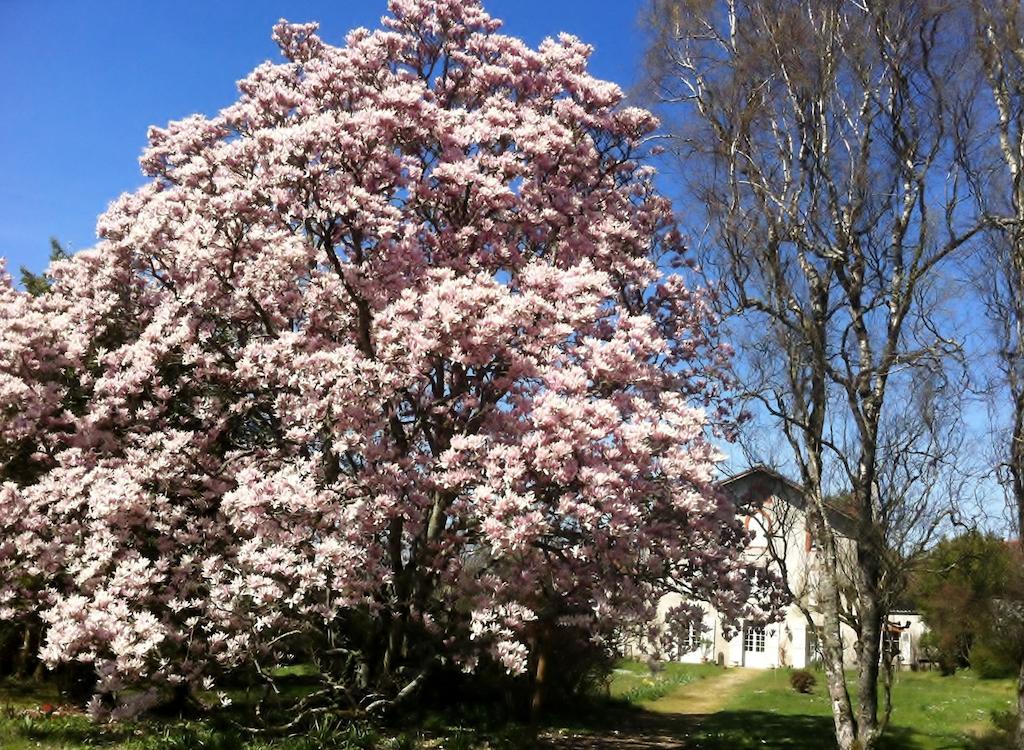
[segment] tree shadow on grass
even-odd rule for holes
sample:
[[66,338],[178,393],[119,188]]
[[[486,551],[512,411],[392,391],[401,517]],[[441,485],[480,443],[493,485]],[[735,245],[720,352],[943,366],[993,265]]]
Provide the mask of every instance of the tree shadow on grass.
[[[707,715],[661,714],[634,710],[601,717],[601,728],[588,731],[566,732],[560,735],[548,734],[542,747],[560,750],[755,750],[775,749],[784,750],[829,750],[836,747],[831,718],[811,715],[786,715],[757,711],[725,711]],[[886,750],[920,750],[910,730],[892,726],[887,732],[882,747]],[[950,744],[951,749],[962,745]]]

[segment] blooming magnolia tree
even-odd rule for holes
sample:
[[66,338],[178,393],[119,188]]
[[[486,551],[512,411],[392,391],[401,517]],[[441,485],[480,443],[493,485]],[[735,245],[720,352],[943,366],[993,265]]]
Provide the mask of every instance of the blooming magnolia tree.
[[[33,476],[3,485],[3,617],[35,610],[45,623],[44,659],[92,663],[98,676],[94,710],[124,714],[244,668],[265,676],[285,659],[313,661],[324,676],[326,693],[372,706],[407,695],[443,660],[470,670],[484,657],[517,674],[540,660],[553,627],[600,639],[616,628],[651,622],[660,596],[674,590],[709,599],[733,615],[752,603],[759,580],[740,559],[745,538],[730,505],[711,485],[717,454],[708,433],[729,416],[721,390],[728,351],[717,344],[704,296],[668,270],[682,252],[669,207],[640,158],[656,120],[646,111],[622,106],[622,91],[587,74],[588,46],[567,35],[530,50],[470,0],[393,0],[381,31],[352,31],[343,48],[321,42],[313,25],[279,24],[273,32],[288,62],[262,65],[240,83],[241,99],[211,119],[197,116],[151,131],[142,163],[150,183],[117,201],[100,220],[100,245],[52,267],[53,291],[31,301],[4,287],[0,301],[0,390],[18,406],[0,419],[5,445],[55,414]],[[54,372],[73,372],[75,403],[45,384]],[[46,320],[11,339],[24,325],[24,305]]]

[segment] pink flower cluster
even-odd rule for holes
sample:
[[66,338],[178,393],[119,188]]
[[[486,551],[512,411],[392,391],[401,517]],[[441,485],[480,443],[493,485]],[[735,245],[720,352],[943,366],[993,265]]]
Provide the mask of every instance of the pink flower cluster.
[[658,195],[643,160],[654,117],[623,105],[621,90],[586,73],[589,47],[569,35],[547,40],[536,50],[504,34],[475,0],[393,0],[382,30],[354,30],[341,48],[320,41],[314,25],[279,24],[273,32],[288,61],[260,66],[239,84],[241,99],[210,120],[197,115],[152,131],[141,163],[151,182],[115,202],[99,222],[100,244],[52,268],[53,293],[32,299],[0,283],[0,441],[8,480],[0,489],[0,617],[35,611],[46,625],[44,659],[94,663],[99,678],[93,712],[131,713],[174,686],[209,687],[228,671],[317,656],[327,642],[361,655],[371,675],[419,660],[451,658],[470,666],[487,653],[513,672],[525,669],[537,622],[569,622],[594,636],[650,620],[663,593],[684,590],[735,614],[759,593],[741,563],[744,538],[730,505],[713,487],[712,428],[727,424],[727,351],[717,344],[705,293],[664,270],[683,252],[667,200]]

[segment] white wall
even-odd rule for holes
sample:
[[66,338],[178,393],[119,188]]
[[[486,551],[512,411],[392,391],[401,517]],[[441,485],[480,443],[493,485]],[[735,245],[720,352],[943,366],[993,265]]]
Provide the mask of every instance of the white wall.
[[[773,493],[766,493],[767,481],[775,481],[753,472],[748,474],[728,488],[740,501],[753,503],[753,510],[741,520],[752,534],[751,544],[746,554],[749,559],[786,575],[789,588],[800,603],[813,611],[816,604],[816,566],[820,564],[817,551],[809,543],[805,515],[791,489],[785,487]],[[765,647],[763,652],[745,651],[742,631],[729,641],[723,637],[721,617],[708,606],[704,606],[703,631],[697,649],[671,654],[672,659],[690,663],[722,661],[725,665],[767,668],[783,666],[806,667],[812,659],[813,641],[806,618],[795,602],[788,607],[781,622],[768,624],[765,629]],[[919,615],[912,613],[896,613],[889,620],[906,627],[900,636],[900,665],[908,668],[919,658],[919,640],[926,628]],[[855,663],[853,629],[843,625],[844,660],[849,667]],[[662,622],[666,612],[683,600],[677,595],[669,595],[659,603],[658,616]],[[852,542],[840,536],[840,564],[850,561],[854,552]],[[820,626],[822,618],[815,613],[814,620]]]

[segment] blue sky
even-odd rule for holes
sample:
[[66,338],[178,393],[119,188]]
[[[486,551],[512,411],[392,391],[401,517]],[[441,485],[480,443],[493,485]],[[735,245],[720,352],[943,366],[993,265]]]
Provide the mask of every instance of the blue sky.
[[[236,81],[265,59],[281,59],[269,35],[275,20],[321,21],[321,35],[329,42],[340,43],[349,29],[359,26],[376,27],[387,0],[311,0],[307,2],[249,0],[0,0],[0,69],[4,74],[3,116],[0,120],[0,254],[14,271],[23,264],[39,271],[45,264],[52,235],[76,250],[94,244],[96,218],[112,199],[144,182],[137,163],[149,124],[163,124],[196,112],[211,114],[236,99]],[[484,0],[491,14],[505,20],[505,30],[535,45],[544,37],[568,30],[596,47],[591,71],[628,88],[635,78],[644,39],[637,20],[643,0]]]

